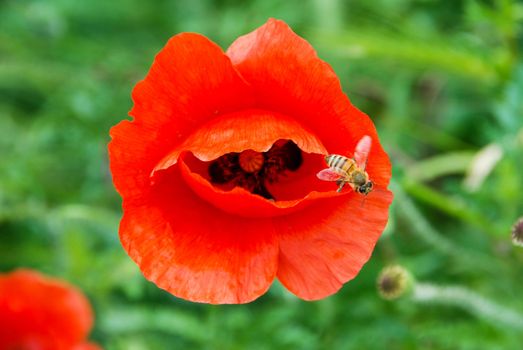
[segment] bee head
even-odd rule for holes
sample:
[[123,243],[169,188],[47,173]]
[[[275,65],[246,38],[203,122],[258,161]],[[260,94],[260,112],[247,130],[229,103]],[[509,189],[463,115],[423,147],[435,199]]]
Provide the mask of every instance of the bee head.
[[361,194],[366,195],[367,195],[372,191],[373,185],[372,181],[367,181],[366,183],[358,187],[357,191]]

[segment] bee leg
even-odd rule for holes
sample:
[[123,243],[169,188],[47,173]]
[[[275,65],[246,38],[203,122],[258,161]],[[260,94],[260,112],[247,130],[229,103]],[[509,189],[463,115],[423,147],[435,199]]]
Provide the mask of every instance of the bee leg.
[[337,183],[336,184],[340,187],[338,187],[337,192],[341,192],[341,191],[343,188],[345,184],[345,181],[339,180],[335,182]]

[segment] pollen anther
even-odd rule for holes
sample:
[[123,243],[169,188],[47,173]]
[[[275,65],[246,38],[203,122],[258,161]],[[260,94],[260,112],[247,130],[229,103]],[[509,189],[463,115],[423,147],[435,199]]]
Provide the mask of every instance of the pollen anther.
[[246,150],[241,152],[239,156],[239,165],[245,172],[252,173],[258,172],[262,167],[264,163],[264,156],[262,153],[251,150]]
[[208,169],[209,176],[212,183],[217,184],[227,184],[241,187],[254,194],[259,195],[267,199],[275,200],[274,196],[267,190],[266,183],[275,184],[281,176],[285,176],[285,171],[296,171],[300,166],[303,161],[300,148],[293,141],[287,140],[278,140],[268,151],[261,153],[251,149],[245,150],[240,153],[233,152],[225,154],[210,163]]

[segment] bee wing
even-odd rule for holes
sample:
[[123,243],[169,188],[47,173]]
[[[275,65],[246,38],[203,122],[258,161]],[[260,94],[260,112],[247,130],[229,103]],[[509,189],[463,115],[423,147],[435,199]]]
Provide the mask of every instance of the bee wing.
[[354,154],[354,158],[356,162],[357,165],[361,168],[365,169],[367,161],[368,156],[370,152],[372,141],[371,137],[367,135],[364,135],[359,141],[356,146]]
[[337,172],[330,168],[327,168],[322,170],[316,174],[319,179],[325,181],[336,181],[344,177],[344,175]]

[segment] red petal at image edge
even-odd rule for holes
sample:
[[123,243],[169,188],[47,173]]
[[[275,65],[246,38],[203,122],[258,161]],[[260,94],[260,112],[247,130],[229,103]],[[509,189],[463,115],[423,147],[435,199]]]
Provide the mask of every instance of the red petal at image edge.
[[[0,332],[0,342],[19,341],[31,337],[44,341],[48,340],[52,343],[76,344],[82,341],[88,336],[93,324],[93,316],[91,307],[85,296],[75,287],[60,280],[45,276],[35,271],[24,269],[19,269],[10,273],[0,276],[0,323],[4,324],[3,330],[9,329],[7,333]],[[50,337],[54,339],[46,339]]]

